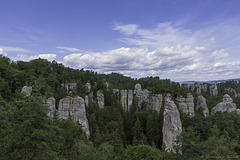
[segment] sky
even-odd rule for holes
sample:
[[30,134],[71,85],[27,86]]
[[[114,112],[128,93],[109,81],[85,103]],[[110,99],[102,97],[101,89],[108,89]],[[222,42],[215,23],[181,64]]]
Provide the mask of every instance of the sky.
[[29,61],[38,58],[42,58],[52,61],[54,60],[69,67],[81,69],[92,70],[101,73],[109,74],[114,72],[135,78],[151,76],[158,76],[162,79],[170,79],[174,81],[201,81],[225,79],[240,78],[240,1],[238,0],[20,0],[0,0],[0,54],[8,57],[15,61]]

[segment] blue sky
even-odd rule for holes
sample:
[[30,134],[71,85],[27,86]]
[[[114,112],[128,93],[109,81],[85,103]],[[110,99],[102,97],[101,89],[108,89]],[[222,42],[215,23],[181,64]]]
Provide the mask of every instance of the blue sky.
[[150,76],[158,76],[161,78],[169,78],[174,81],[195,80],[206,80],[239,78],[240,66],[240,0],[40,0],[0,0],[1,4],[0,13],[0,54],[6,55],[15,61],[20,60],[28,61],[39,57],[47,59],[51,61],[55,60],[69,67],[90,69],[102,73],[107,73],[116,72],[136,78]]

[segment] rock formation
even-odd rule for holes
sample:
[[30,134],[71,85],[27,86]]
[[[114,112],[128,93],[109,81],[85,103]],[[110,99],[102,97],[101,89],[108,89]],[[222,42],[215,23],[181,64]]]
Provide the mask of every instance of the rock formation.
[[24,86],[21,91],[21,92],[26,94],[26,96],[30,96],[32,91],[32,86]]
[[208,88],[208,84],[204,83],[206,84],[201,84],[201,90],[205,92],[207,92]]
[[161,94],[156,94],[152,96],[151,102],[151,106],[154,110],[159,111],[160,111],[162,105],[163,97]]
[[136,84],[135,87],[134,92],[134,96],[137,97],[138,103],[139,108],[141,106],[143,102],[147,104],[148,106],[149,102],[149,97],[151,93],[151,92],[145,89],[143,90],[142,91],[141,86],[140,84]]
[[175,154],[176,152],[174,149],[175,141],[177,138],[178,135],[179,137],[182,131],[182,124],[180,118],[180,114],[177,108],[177,107],[173,101],[170,94],[169,94],[165,97],[164,116],[163,127],[162,131],[163,135],[163,143],[168,151],[173,151]]
[[235,89],[231,88],[225,88],[226,92],[227,90],[229,94],[230,92],[230,96],[232,93],[234,96],[235,97],[239,97],[240,95],[240,93],[237,93]]
[[210,95],[213,96],[217,96],[218,94],[218,89],[216,84],[212,84],[214,85],[210,85],[209,90],[210,88]]
[[55,105],[56,101],[54,97],[50,97],[52,98],[49,98],[43,101],[44,105],[46,105],[48,107],[48,111],[47,115],[52,118],[54,117],[54,113],[56,109]]
[[82,125],[82,129],[86,134],[88,138],[90,135],[89,127],[88,122],[88,120],[86,116],[85,103],[83,98],[79,97],[74,97],[76,98],[65,98],[61,99],[59,103],[58,114],[60,118],[64,119],[71,118],[73,121],[78,123]]
[[85,86],[87,89],[89,93],[91,90],[91,84],[90,83],[86,83]]
[[226,111],[228,112],[237,111],[237,108],[235,103],[233,103],[233,101],[231,97],[227,94],[226,93],[223,97],[223,101],[218,104],[214,107],[212,108],[211,113],[216,113],[218,111],[224,112]]
[[61,85],[67,89],[67,93],[72,93],[72,92],[76,86],[76,83],[65,83],[67,84],[63,84]]
[[99,91],[97,91],[97,101],[98,105],[100,108],[104,108],[104,94]]
[[198,95],[196,107],[196,112],[201,106],[203,109],[203,113],[205,117],[209,115],[209,111],[206,103],[206,99],[202,96],[200,95],[199,97]]
[[185,98],[181,96],[177,97],[177,99],[176,99],[179,104],[179,107],[183,112],[184,113],[188,114],[191,118],[192,117],[195,115],[194,106],[194,99],[191,93],[188,93],[186,98]]

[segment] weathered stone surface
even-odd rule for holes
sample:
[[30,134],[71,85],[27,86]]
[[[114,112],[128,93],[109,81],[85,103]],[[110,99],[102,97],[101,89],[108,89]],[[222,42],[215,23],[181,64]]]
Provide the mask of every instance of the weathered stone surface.
[[160,111],[162,105],[163,97],[161,94],[156,94],[152,96],[151,102],[151,106],[154,110],[159,111]]
[[201,88],[197,88],[196,91],[197,94],[201,94]]
[[24,86],[21,91],[21,92],[26,94],[26,96],[30,96],[32,91],[32,86]]
[[91,84],[90,83],[86,83],[85,85],[89,93],[91,90]]
[[240,93],[237,93],[235,89],[231,88],[225,88],[226,91],[228,91],[228,93],[232,95],[233,93],[234,97],[239,97],[240,95]]
[[138,101],[138,106],[140,107],[143,102],[147,104],[148,106],[149,102],[149,95],[152,93],[150,92],[149,91],[145,89],[143,90],[142,91],[141,86],[140,84],[136,84],[135,86],[134,93],[135,97],[137,97]]
[[182,124],[180,118],[180,114],[176,106],[171,97],[172,96],[168,94],[165,98],[164,115],[163,130],[162,128],[163,138],[163,143],[165,146],[167,151],[173,151],[174,153],[176,152],[173,147],[175,145],[175,141],[178,135],[179,136],[181,134],[182,130]]
[[85,103],[87,107],[89,103],[89,99],[87,94],[85,97]]
[[65,119],[69,118],[70,117],[73,121],[78,123],[82,125],[82,129],[86,134],[88,138],[90,135],[89,129],[88,120],[86,116],[85,103],[83,98],[79,97],[74,97],[76,98],[65,98],[61,99],[59,103],[58,114],[60,118]]
[[133,101],[133,91],[132,90],[128,90],[128,101],[127,105],[128,107],[128,111],[129,111],[132,105]]
[[223,101],[218,104],[213,108],[212,107],[211,113],[216,113],[217,111],[226,112],[224,111],[230,112],[237,111],[237,108],[235,103],[233,103],[232,98],[227,94],[226,93],[223,97]]
[[47,106],[48,107],[48,111],[47,116],[48,116],[52,118],[54,117],[54,113],[56,109],[55,105],[56,101],[54,97],[50,97],[52,98],[45,99],[43,102],[43,104]]
[[119,89],[113,89],[113,94],[117,94],[118,96],[119,92]]
[[201,90],[204,90],[202,91],[207,92],[208,88],[208,84],[202,84],[201,86]]
[[72,93],[72,92],[76,86],[76,83],[65,83],[67,84],[62,84],[62,86],[66,88],[68,93]]
[[209,90],[210,88],[210,95],[213,96],[217,96],[218,94],[218,89],[216,84],[212,84],[214,85],[210,85]]
[[195,115],[194,106],[194,99],[192,95],[193,94],[188,93],[186,98],[185,98],[181,96],[177,97],[176,99],[179,104],[179,107],[183,112],[184,113],[188,114],[191,118],[192,117]]
[[127,102],[127,97],[128,91],[126,90],[122,90],[120,91],[121,99],[120,97],[120,102],[125,111],[129,110],[128,109]]
[[[131,90],[121,90],[120,93],[120,102],[122,106],[125,110],[125,111],[129,111],[131,106],[132,106],[133,98],[133,91]],[[115,93],[117,93],[116,91]]]
[[104,108],[104,94],[99,91],[97,91],[97,101],[98,105],[100,108]]
[[200,96],[202,95],[198,96],[197,100],[196,111],[201,107],[203,108],[203,113],[205,117],[209,115],[209,111],[206,103],[206,99],[202,96]]
[[240,109],[238,109],[236,110],[239,115],[240,113]]

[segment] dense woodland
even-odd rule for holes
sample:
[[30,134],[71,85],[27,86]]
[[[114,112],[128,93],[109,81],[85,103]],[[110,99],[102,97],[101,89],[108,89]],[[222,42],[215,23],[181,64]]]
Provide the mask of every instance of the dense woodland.
[[[162,141],[162,132],[164,104],[159,112],[145,106],[137,107],[134,102],[130,111],[126,112],[121,106],[116,99],[117,97],[112,93],[114,88],[123,89],[133,89],[136,83],[140,83],[144,89],[148,89],[154,93],[159,93],[163,94],[170,93],[175,97],[179,95],[184,95],[189,92],[187,88],[181,87],[179,83],[172,82],[168,79],[161,79],[158,77],[151,77],[136,79],[129,78],[117,73],[106,75],[82,69],[81,70],[68,68],[60,64],[55,61],[49,62],[43,59],[36,59],[29,62],[19,61],[15,62],[6,57],[0,56],[0,160],[13,159],[35,159],[86,160],[114,160],[138,160],[142,159],[151,160],[172,159],[181,160],[190,159],[194,160],[199,159],[211,159],[221,158],[240,159],[240,115],[234,112],[230,113],[217,112],[216,114],[205,117],[200,109],[197,115],[191,118],[187,115],[180,112],[183,126],[183,131],[177,142],[182,143],[182,153],[169,153],[165,151]],[[99,89],[104,93],[105,99],[105,108],[99,108],[97,104],[91,103],[86,107],[90,130],[91,137],[88,139],[79,124],[75,123],[70,119],[65,120],[59,119],[57,115],[52,119],[47,116],[47,107],[42,104],[44,98],[55,97],[57,106],[59,100],[67,96],[85,96],[88,92],[85,85],[88,81],[92,86],[92,90],[95,94]],[[240,83],[233,81],[218,84],[219,91],[219,95],[215,97],[211,97],[208,92],[202,94],[207,99],[207,103],[210,111],[217,103],[222,102],[222,97],[227,91],[223,88],[231,87],[240,93]],[[66,88],[61,86],[62,83],[71,83],[76,81],[77,85],[76,90],[70,95],[67,94]],[[27,97],[20,92],[24,85],[33,86],[32,96]],[[240,97],[232,97],[238,108],[240,107]],[[195,98],[197,96],[195,92],[192,92]],[[104,83],[109,82],[108,88]]]

